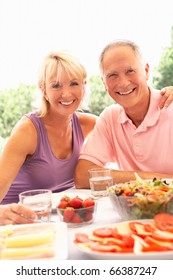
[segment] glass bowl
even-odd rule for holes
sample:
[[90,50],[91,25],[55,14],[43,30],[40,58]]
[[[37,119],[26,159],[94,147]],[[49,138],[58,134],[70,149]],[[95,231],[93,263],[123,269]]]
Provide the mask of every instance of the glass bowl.
[[[83,199],[77,196],[73,197],[70,197],[70,199],[65,206],[61,203],[62,199],[56,208],[57,212],[57,213],[61,222],[65,222],[66,223],[68,227],[77,227],[87,225],[93,223],[95,217],[96,209],[96,201],[92,200],[94,199],[90,197],[87,197]],[[81,199],[81,205],[74,204],[74,205],[69,202],[76,200],[74,199],[79,198],[79,203]],[[87,202],[90,201],[90,203]],[[62,205],[63,207],[63,208],[61,207]],[[92,204],[91,206],[89,205]]]
[[119,214],[122,220],[148,219],[152,219],[157,213],[166,213],[173,214],[173,180],[167,179],[162,180],[158,180],[154,179],[155,180],[146,180],[141,183],[134,181],[115,185],[108,188],[108,195],[114,210]]

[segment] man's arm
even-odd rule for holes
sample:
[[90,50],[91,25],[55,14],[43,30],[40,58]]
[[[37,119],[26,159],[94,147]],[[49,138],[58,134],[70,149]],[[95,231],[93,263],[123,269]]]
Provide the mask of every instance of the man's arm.
[[[157,179],[166,178],[173,178],[173,174],[157,173],[153,172],[135,171],[128,171],[112,170],[112,175],[114,180],[114,184],[121,183],[129,181],[134,180],[136,179],[134,174],[135,172],[143,179],[148,179],[159,178]],[[89,183],[89,179],[88,170],[92,168],[94,168],[101,167],[97,165],[90,161],[82,159],[81,158],[78,162],[75,172],[75,187],[78,189],[88,189],[90,188]]]
[[97,165],[90,161],[82,159],[79,159],[78,162],[75,172],[75,187],[78,189],[90,189],[89,182],[88,170],[92,168],[97,168],[101,167]]

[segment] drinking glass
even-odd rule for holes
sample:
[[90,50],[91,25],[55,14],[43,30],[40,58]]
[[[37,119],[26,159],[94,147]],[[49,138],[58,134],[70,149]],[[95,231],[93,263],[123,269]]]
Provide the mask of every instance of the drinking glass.
[[50,220],[51,213],[52,207],[52,194],[51,190],[45,189],[38,189],[34,190],[31,190],[23,192],[19,194],[19,202],[32,210],[36,213],[37,217],[36,222],[49,222]]
[[100,168],[94,168],[88,170],[89,174],[89,178],[91,193],[95,199],[100,198],[108,195],[107,190],[107,188],[113,185],[113,178],[111,175],[111,171],[110,169]]

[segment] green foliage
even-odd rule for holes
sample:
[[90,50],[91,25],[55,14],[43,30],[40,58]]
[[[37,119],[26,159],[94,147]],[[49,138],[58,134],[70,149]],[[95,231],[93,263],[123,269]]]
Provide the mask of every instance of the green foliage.
[[22,117],[22,115],[28,112],[33,110],[34,106],[35,96],[35,91],[36,87],[34,86],[29,86],[21,84],[18,89],[6,89],[0,92],[0,136],[3,138],[7,138],[10,134],[12,129],[20,118]]
[[88,106],[90,111],[95,114],[98,115],[102,112],[104,108],[111,104],[115,103],[105,90],[105,89],[100,77],[98,76],[91,76],[89,80],[90,94],[89,102]]
[[155,69],[153,79],[153,83],[154,87],[160,89],[164,87],[169,85],[173,85],[173,28],[172,26],[171,41],[171,45],[170,47],[166,47],[163,51],[163,53],[160,60],[159,66]]
[[5,139],[0,136],[0,155],[6,143],[7,139],[8,138]]

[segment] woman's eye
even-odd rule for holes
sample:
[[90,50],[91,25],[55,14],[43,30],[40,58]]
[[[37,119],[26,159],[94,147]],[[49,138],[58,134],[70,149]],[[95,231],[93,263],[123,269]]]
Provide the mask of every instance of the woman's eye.
[[78,82],[73,82],[72,81],[71,86],[75,86],[79,85]]
[[54,85],[53,83],[52,88],[56,89],[60,87],[60,84],[58,83],[55,84]]

